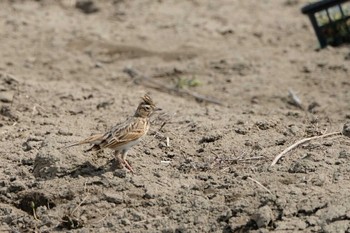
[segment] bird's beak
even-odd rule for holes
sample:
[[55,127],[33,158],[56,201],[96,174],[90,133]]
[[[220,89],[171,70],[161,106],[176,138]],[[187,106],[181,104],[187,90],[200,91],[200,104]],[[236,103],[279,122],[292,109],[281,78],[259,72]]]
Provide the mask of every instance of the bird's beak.
[[159,108],[155,108],[154,111],[161,111],[163,109]]

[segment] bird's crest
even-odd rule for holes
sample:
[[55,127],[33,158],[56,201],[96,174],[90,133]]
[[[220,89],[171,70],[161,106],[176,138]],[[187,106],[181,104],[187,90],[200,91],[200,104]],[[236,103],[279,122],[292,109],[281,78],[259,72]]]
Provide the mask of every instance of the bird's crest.
[[142,97],[141,98],[143,101],[145,103],[152,106],[156,106],[155,105],[153,101],[149,95],[146,94]]

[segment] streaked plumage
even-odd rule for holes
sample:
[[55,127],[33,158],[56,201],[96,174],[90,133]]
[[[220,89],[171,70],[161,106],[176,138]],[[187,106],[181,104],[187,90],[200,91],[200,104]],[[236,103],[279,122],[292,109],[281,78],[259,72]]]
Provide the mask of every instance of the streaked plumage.
[[98,150],[108,148],[114,150],[116,158],[120,159],[119,155],[122,154],[121,161],[125,165],[127,169],[133,172],[133,170],[129,164],[126,160],[127,153],[130,148],[138,143],[143,136],[146,135],[150,127],[150,122],[149,118],[155,110],[159,110],[155,105],[152,100],[147,94],[142,99],[142,101],[135,112],[134,116],[130,117],[125,121],[121,123],[116,125],[104,134],[99,134],[93,135],[79,142],[67,146],[64,148],[85,144],[92,144],[92,147],[85,151]]

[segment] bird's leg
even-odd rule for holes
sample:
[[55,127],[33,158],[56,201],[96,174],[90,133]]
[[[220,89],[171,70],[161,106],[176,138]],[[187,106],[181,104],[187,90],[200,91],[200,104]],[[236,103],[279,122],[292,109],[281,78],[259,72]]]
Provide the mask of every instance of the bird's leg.
[[126,168],[132,173],[134,173],[134,171],[131,166],[126,159],[127,154],[127,150],[123,150],[122,153],[122,159],[124,163]]
[[120,156],[120,152],[119,150],[115,150],[114,154],[115,156],[116,162],[117,160],[118,166],[119,168],[123,168],[124,162],[122,158]]

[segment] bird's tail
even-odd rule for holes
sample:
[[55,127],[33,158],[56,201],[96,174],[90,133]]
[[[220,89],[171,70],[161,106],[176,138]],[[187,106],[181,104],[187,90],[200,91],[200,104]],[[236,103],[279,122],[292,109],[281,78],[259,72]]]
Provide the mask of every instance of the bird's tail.
[[71,144],[58,148],[59,150],[64,149],[65,149],[76,146],[84,144],[83,140],[82,142],[78,142]]
[[[103,136],[103,134],[95,134],[97,135],[93,135],[88,138],[85,139],[85,140],[78,142],[76,142],[72,144],[70,144],[66,146],[64,146],[58,149],[65,149],[76,146],[84,144],[95,144],[101,141]],[[95,147],[94,149],[96,149]]]

